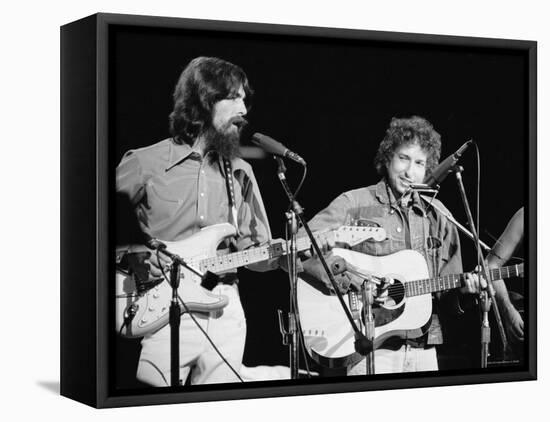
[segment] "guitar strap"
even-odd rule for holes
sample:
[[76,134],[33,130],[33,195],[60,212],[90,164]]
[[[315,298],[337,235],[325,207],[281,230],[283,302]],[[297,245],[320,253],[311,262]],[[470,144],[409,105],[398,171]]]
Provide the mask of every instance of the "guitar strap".
[[233,171],[231,161],[223,157],[223,162],[225,177],[226,185],[228,196],[230,211],[231,220],[233,220],[229,222],[235,227],[236,231],[236,237],[239,237],[240,235],[238,224],[236,204],[234,190]]

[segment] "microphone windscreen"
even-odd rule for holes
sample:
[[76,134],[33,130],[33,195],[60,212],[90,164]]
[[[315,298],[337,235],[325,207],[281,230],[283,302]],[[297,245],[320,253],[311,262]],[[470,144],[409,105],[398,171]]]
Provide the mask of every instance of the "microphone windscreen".
[[257,145],[262,147],[265,151],[271,154],[280,155],[284,155],[287,149],[280,143],[272,138],[268,136],[264,135],[260,133],[256,133],[252,135],[252,142]]

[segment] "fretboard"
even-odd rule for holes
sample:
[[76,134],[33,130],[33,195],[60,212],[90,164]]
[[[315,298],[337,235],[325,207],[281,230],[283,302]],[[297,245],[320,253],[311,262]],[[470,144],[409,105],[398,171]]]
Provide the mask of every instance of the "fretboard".
[[[195,265],[203,272],[210,271],[215,273],[222,272],[238,268],[244,266],[280,257],[287,254],[287,242],[280,240],[268,245],[256,247],[245,250],[224,255],[216,256],[200,260]],[[343,227],[320,234],[314,234],[315,238],[320,239],[330,236],[335,240],[352,246],[364,240],[371,239],[381,240],[385,238],[386,234],[382,228],[341,226]],[[304,236],[296,239],[296,249],[298,253],[309,249],[311,245],[310,237]]]
[[[461,274],[452,274],[434,278],[409,281],[405,282],[405,293],[407,297],[421,295],[446,290],[458,288],[463,286],[465,278],[465,273]],[[489,276],[491,280],[503,279],[513,277],[523,276],[524,270],[524,265],[522,262],[521,264],[499,268],[489,270]]]
[[[203,272],[210,271],[216,273],[230,270],[256,263],[279,257],[287,254],[286,242],[278,242],[273,244],[264,246],[256,247],[241,251],[223,255],[202,259],[199,263],[199,269]],[[296,244],[298,252],[309,249],[311,244],[308,237],[297,238]]]

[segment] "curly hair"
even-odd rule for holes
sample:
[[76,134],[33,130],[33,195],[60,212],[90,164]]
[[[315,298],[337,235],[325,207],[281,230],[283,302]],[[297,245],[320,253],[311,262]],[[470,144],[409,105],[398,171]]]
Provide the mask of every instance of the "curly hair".
[[197,57],[190,62],[181,74],[175,88],[173,96],[174,100],[174,108],[169,117],[170,132],[175,142],[180,144],[185,143],[192,144],[198,135],[208,128],[212,121],[212,112],[214,104],[223,99],[235,96],[242,85],[246,95],[245,100],[246,108],[250,109],[250,103],[253,93],[245,73],[240,67],[221,59],[213,57]]
[[395,151],[400,147],[407,144],[418,144],[427,154],[426,171],[426,175],[430,174],[439,162],[441,150],[441,137],[439,133],[435,131],[432,124],[424,118],[416,116],[405,118],[392,118],[384,138],[380,144],[374,160],[375,168],[380,175],[386,176],[387,172],[387,165],[391,160]]

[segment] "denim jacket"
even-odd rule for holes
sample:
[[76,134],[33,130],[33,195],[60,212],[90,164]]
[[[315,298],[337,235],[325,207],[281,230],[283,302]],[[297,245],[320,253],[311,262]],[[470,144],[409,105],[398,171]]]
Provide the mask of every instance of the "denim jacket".
[[[329,206],[317,214],[309,223],[311,230],[335,229],[342,225],[356,225],[380,227],[386,229],[387,239],[381,242],[366,241],[352,248],[353,250],[375,256],[382,256],[394,253],[404,249],[412,249],[421,253],[426,260],[431,277],[463,272],[460,248],[460,241],[456,227],[425,200],[415,192],[406,206],[399,205],[385,180],[381,180],[378,184],[345,192],[332,201]],[[449,311],[454,314],[459,310],[457,298],[453,291],[451,298],[445,298],[446,294],[436,294],[436,299],[443,299],[443,304],[436,300],[434,311],[437,314],[437,306],[452,307]],[[428,344],[440,344],[443,340],[437,316],[432,321],[427,341]],[[445,209],[441,202],[434,198],[434,203],[439,207]]]

